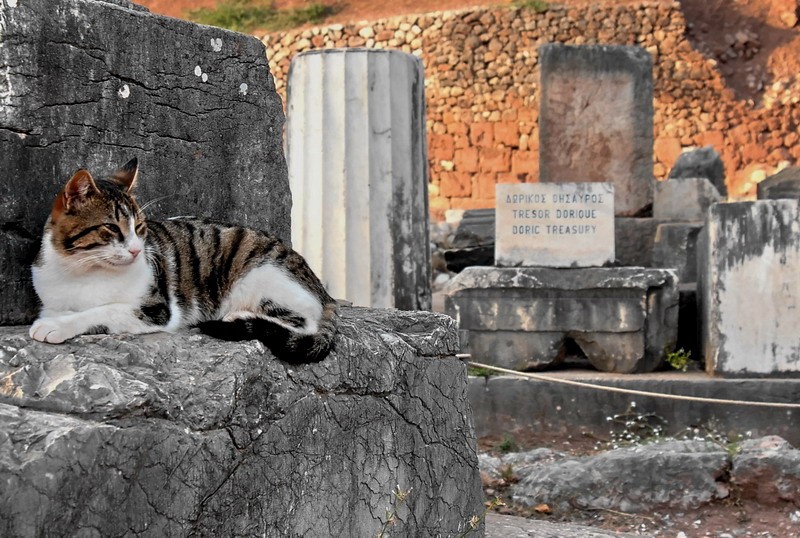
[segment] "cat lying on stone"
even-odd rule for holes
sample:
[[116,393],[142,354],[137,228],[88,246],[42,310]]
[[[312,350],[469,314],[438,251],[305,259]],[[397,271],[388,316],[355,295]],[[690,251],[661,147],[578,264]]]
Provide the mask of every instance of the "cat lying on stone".
[[138,162],[134,158],[107,180],[95,181],[87,170],[78,170],[58,195],[45,227],[40,252],[32,268],[33,284],[42,304],[41,314],[29,330],[32,339],[56,344],[85,333],[149,333],[196,326],[206,333],[219,338],[233,340],[259,338],[277,357],[290,362],[315,362],[324,359],[330,351],[336,330],[337,306],[301,256],[267,233],[193,218],[178,218],[161,221],[146,220],[132,193],[138,177]]

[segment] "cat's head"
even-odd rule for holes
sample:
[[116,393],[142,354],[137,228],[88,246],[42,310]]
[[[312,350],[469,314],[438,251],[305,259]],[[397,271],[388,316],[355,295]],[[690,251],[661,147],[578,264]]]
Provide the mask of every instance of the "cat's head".
[[69,261],[70,265],[78,269],[105,268],[119,268],[130,265],[143,256],[144,242],[147,230],[143,215],[131,192],[135,186],[138,173],[138,160],[134,158],[114,173],[109,179],[95,181],[87,170],[80,170],[74,174],[61,191],[54,202],[46,232],[45,240],[49,239],[55,252]]

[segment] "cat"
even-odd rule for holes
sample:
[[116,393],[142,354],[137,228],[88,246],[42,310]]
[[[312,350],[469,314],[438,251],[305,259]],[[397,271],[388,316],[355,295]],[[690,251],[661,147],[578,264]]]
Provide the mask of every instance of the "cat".
[[40,251],[32,267],[33,284],[42,304],[40,316],[31,327],[30,336],[36,340],[56,344],[86,333],[137,334],[176,330],[194,326],[214,337],[229,340],[255,338],[263,342],[279,359],[295,363],[317,362],[325,358],[333,346],[338,316],[337,305],[301,256],[265,232],[185,216],[161,221],[147,220],[132,193],[138,180],[138,160],[134,157],[107,180],[95,180],[86,169],[75,173],[56,197],[45,227]]

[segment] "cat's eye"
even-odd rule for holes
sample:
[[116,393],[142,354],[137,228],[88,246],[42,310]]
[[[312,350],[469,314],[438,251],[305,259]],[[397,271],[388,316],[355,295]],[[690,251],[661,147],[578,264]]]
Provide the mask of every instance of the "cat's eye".
[[121,240],[124,240],[124,236],[121,231],[118,225],[114,223],[104,223],[103,226],[106,230],[114,235]]
[[147,231],[147,227],[145,223],[139,223],[141,224],[136,225],[135,230],[136,234],[140,236],[144,235]]

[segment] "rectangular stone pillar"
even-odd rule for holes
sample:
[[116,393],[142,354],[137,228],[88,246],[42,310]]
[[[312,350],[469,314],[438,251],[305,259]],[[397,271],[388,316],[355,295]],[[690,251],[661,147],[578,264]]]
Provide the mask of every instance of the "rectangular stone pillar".
[[653,201],[653,102],[652,57],[641,47],[601,45],[579,46],[548,44],[538,48],[541,71],[541,97],[539,121],[540,153],[540,182],[612,182],[615,192],[616,216],[637,216],[646,211]]
[[800,242],[800,200],[765,200],[765,201],[718,204],[711,206],[699,249],[698,296],[701,304],[703,348],[708,373],[725,375],[751,375],[800,374]]
[[282,143],[283,110],[271,77],[263,44],[254,37],[155,15],[121,0],[115,4],[90,0],[23,0],[0,2],[0,270],[0,324],[31,322],[38,308],[28,268],[37,251],[43,227],[57,193],[76,170],[83,167],[108,175],[133,157],[139,157],[141,179],[136,195],[142,203],[158,199],[146,212],[152,219],[187,214],[262,228],[289,240],[290,195]]

